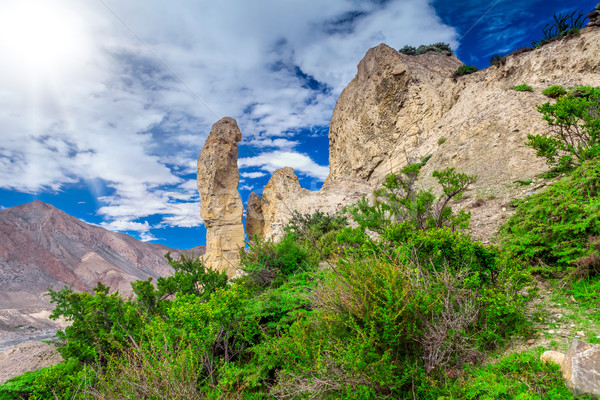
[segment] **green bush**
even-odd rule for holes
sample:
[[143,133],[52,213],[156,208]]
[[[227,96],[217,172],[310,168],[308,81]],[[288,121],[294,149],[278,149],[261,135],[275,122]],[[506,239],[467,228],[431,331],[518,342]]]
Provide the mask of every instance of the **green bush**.
[[568,170],[574,165],[580,165],[583,161],[592,159],[600,156],[600,88],[588,89],[579,97],[575,97],[571,94],[562,96],[557,99],[555,104],[546,103],[537,107],[538,111],[543,114],[543,119],[547,121],[550,127],[550,132],[542,135],[528,135],[527,145],[535,149],[538,156],[546,158],[549,165],[558,170]]
[[553,184],[542,192],[518,201],[516,212],[501,229],[501,239],[504,247],[514,254],[531,262],[548,264],[562,269],[580,264],[591,272],[597,273],[600,266],[595,261],[594,255],[599,254],[600,246],[597,239],[600,235],[600,205],[598,201],[600,185],[600,158],[585,162],[568,177]]
[[532,92],[534,91],[532,87],[524,83],[519,85],[518,85],[514,87],[514,90],[517,91],[525,91]]
[[467,227],[470,214],[462,211],[455,215],[449,205],[451,200],[460,198],[463,192],[475,181],[476,177],[457,172],[452,168],[448,168],[442,171],[434,171],[433,175],[442,187],[442,195],[437,198],[431,191],[417,190],[415,183],[422,163],[409,165],[401,170],[401,175],[389,174],[381,188],[374,191],[375,200],[372,205],[365,197],[354,206],[348,208],[348,212],[363,231],[367,229],[382,234],[390,227],[400,227],[405,230],[411,230],[415,229],[424,230],[434,228],[449,227],[453,230]]
[[582,12],[574,11],[572,13],[558,14],[553,15],[554,22],[547,24],[543,30],[543,38],[537,41],[533,41],[532,45],[537,48],[563,37],[574,35],[578,34],[583,27],[585,19]]
[[398,50],[401,53],[407,55],[413,56],[417,54],[417,50],[414,46],[406,45],[404,47]]
[[288,233],[277,243],[260,239],[250,246],[248,252],[241,248],[240,252],[241,256],[240,269],[246,273],[249,278],[261,287],[279,286],[290,276],[299,271],[304,271],[314,264],[314,259],[312,259],[308,250],[296,242],[294,233]]
[[449,44],[440,42],[429,45],[421,45],[417,48],[407,45],[400,49],[399,50],[401,53],[412,56],[430,53],[436,53],[443,54],[448,56],[452,56],[453,54],[452,50]]
[[466,75],[471,74],[478,71],[477,67],[474,66],[462,65],[453,73],[453,77],[457,77]]
[[568,94],[566,90],[563,86],[559,85],[553,85],[543,90],[542,93],[543,94],[551,98],[557,98],[566,94]]

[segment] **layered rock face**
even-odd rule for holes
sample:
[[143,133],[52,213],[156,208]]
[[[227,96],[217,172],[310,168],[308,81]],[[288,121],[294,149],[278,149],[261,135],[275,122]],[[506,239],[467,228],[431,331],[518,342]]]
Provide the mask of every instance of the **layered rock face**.
[[230,277],[235,275],[239,261],[239,248],[244,246],[243,207],[238,190],[239,174],[237,163],[238,157],[238,143],[242,138],[242,134],[235,120],[227,116],[214,124],[198,159],[197,181],[201,202],[201,215],[207,230],[205,259],[208,266],[226,272]]
[[331,121],[329,136],[330,142],[330,173],[325,185],[334,180],[343,180],[351,177],[369,181],[382,179],[387,174],[402,167],[418,155],[417,149],[422,145],[424,133],[435,127],[436,123],[456,102],[455,85],[451,75],[462,63],[454,56],[426,54],[418,56],[407,56],[383,44],[369,50],[358,65],[357,75],[343,91],[336,104]]
[[[330,128],[330,172],[321,191],[311,192],[299,187],[290,173],[277,171],[265,189],[262,199],[265,235],[272,236],[277,227],[289,220],[290,211],[311,212],[317,209],[329,212],[355,201],[363,195],[371,192],[389,172],[397,172],[404,166],[425,156],[432,155],[420,174],[420,187],[437,190],[438,186],[431,173],[449,167],[479,177],[467,197],[489,199],[500,209],[511,198],[525,194],[525,188],[516,193],[514,181],[526,181],[547,170],[544,160],[535,156],[535,151],[524,145],[529,135],[548,131],[548,125],[537,110],[536,105],[551,101],[540,92],[551,85],[562,85],[568,88],[580,85],[600,86],[600,28],[587,28],[579,35],[558,40],[535,50],[511,56],[503,63],[469,75],[455,78],[452,73],[462,64],[456,57],[437,54],[412,56],[404,55],[384,44],[369,50],[358,66],[357,75],[341,94],[334,110]],[[483,219],[499,214],[496,209],[480,209],[473,213],[471,226],[477,227]],[[484,240],[502,221],[502,217],[494,220],[485,233],[474,235]],[[517,92],[512,88],[525,82],[534,88],[534,92]],[[279,206],[272,195],[274,187],[282,196]]]

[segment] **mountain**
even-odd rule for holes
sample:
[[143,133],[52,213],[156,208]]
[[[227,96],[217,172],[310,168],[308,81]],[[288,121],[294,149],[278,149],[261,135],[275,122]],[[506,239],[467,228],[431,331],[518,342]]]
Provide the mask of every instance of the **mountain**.
[[[30,203],[0,210],[0,302],[0,310],[34,308],[50,309],[49,299],[44,294],[50,285],[57,288],[67,285],[79,291],[89,291],[100,281],[125,295],[131,294],[130,281],[169,275],[173,271],[164,256],[169,251],[176,256],[188,250],[173,249],[159,244],[141,242],[125,234],[108,231],[101,227],[88,224],[48,204],[36,200]],[[204,254],[204,247],[198,247],[189,251],[196,254]]]

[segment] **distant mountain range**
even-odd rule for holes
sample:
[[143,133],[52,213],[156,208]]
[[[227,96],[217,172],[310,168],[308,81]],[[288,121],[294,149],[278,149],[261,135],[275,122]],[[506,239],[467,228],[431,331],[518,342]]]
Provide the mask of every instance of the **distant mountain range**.
[[50,285],[58,288],[67,285],[79,291],[88,291],[101,282],[126,295],[131,293],[130,281],[167,276],[173,271],[164,256],[169,250],[174,256],[187,252],[199,255],[205,253],[204,245],[188,250],[174,249],[158,244],[141,242],[125,234],[108,231],[101,227],[88,224],[48,204],[36,200],[30,203],[0,210],[0,310],[32,308],[46,308],[50,306],[48,297],[44,295]]

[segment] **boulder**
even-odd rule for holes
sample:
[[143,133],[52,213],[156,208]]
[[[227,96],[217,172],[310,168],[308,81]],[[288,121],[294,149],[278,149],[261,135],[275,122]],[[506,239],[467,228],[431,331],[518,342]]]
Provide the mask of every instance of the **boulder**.
[[600,346],[592,344],[579,340],[574,340],[569,347],[564,357],[561,367],[564,377],[569,385],[576,392],[596,395],[600,395]]

